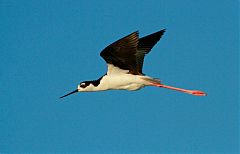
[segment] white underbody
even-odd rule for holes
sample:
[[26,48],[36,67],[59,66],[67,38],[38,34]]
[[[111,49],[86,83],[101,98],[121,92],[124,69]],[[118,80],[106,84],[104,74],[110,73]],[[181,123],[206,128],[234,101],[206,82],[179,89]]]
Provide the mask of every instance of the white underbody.
[[118,75],[107,75],[103,77],[98,87],[102,90],[114,90],[112,89],[121,90],[138,90],[149,84],[144,80],[143,81],[144,76],[128,74],[120,74]]
[[110,64],[108,64],[108,71],[106,75],[102,77],[102,78],[99,85],[97,86],[95,86],[91,84],[87,87],[84,89],[80,89],[82,88],[78,87],[79,91],[94,91],[113,90],[128,90],[132,91],[134,90],[138,90],[144,87],[144,86],[148,86],[152,84],[151,83],[155,82],[159,82],[159,81],[150,77],[141,75],[135,75],[127,73],[130,71],[126,70],[123,70]]

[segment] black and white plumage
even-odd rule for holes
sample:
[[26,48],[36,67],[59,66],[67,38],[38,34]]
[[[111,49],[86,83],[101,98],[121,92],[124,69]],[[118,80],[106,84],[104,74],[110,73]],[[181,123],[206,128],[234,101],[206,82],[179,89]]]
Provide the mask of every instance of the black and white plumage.
[[207,95],[203,92],[194,90],[187,90],[164,85],[160,83],[160,80],[144,75],[142,71],[144,59],[145,55],[149,53],[154,46],[161,38],[165,31],[165,29],[154,33],[144,37],[140,38],[138,31],[132,33],[126,36],[111,44],[101,51],[100,56],[106,61],[108,68],[107,73],[97,80],[91,81],[87,81],[81,82],[76,90],[59,98],[62,98],[74,93],[79,92],[104,91],[103,90],[137,90],[142,88],[146,86],[154,86],[176,90],[187,93],[199,96]]

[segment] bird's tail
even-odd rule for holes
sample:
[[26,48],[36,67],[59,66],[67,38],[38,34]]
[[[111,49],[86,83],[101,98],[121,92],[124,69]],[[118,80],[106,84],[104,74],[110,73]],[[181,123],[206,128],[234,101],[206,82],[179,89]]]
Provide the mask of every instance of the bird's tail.
[[156,84],[161,84],[161,80],[157,78],[153,78],[145,76],[144,76],[143,80],[148,81],[146,82],[152,83],[149,85]]

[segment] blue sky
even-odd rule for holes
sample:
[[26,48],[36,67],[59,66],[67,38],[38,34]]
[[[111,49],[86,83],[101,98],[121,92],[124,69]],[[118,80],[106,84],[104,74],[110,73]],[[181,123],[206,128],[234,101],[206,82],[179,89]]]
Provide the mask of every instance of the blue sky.
[[[136,152],[177,153],[181,152],[196,153],[237,153],[239,141],[238,137],[239,113],[238,98],[239,88],[239,20],[239,1],[233,1],[216,0],[208,1],[177,0],[163,1],[156,0],[130,1],[125,0],[119,1],[34,1],[24,0],[20,1],[0,0],[0,53],[0,81],[1,85],[0,92],[0,152]],[[167,28],[165,35],[145,59],[144,73],[161,79],[163,83],[188,89],[199,89],[208,93],[208,97],[198,97],[161,88],[148,87],[136,92],[120,91],[112,91],[76,94],[60,100],[59,97],[68,92],[74,90],[81,81],[96,79],[106,73],[106,65],[99,55],[100,51],[107,45],[120,38],[136,30],[140,30],[140,37],[162,29]]]

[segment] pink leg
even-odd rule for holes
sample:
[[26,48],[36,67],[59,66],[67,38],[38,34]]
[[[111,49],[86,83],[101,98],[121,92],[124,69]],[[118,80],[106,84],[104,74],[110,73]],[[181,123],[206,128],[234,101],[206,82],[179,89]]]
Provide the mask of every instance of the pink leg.
[[201,91],[197,90],[185,90],[187,89],[178,88],[174,87],[161,84],[158,84],[154,83],[151,85],[155,86],[165,88],[174,90],[190,94],[197,96],[206,96],[207,94]]

